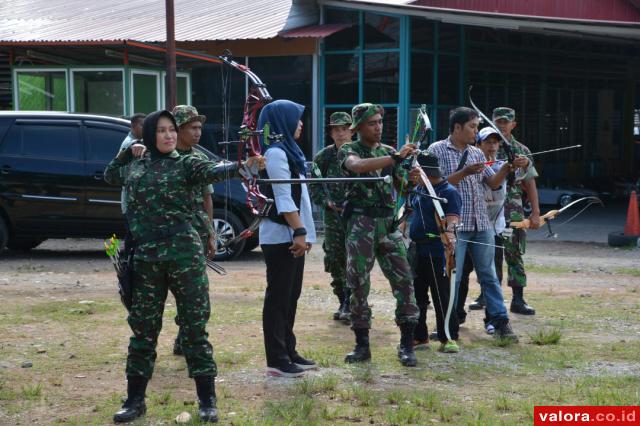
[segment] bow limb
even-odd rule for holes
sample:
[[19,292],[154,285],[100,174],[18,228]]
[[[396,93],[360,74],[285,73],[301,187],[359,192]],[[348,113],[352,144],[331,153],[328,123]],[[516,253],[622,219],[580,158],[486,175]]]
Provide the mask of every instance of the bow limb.
[[[591,202],[586,206],[588,207],[592,204],[599,204],[604,206],[603,202],[598,197],[592,196],[586,196],[573,201],[560,209],[555,209],[548,212],[540,216],[540,224],[541,226],[547,222],[554,219],[559,215],[571,207],[585,200],[589,200]],[[529,219],[524,219],[523,221],[513,222],[510,223],[510,227],[518,229],[530,229],[530,223]],[[581,213],[582,211],[578,212]]]
[[472,107],[478,114],[491,128],[495,130],[500,137],[502,141],[502,145],[507,157],[508,162],[512,164],[515,159],[515,155],[513,151],[510,143],[503,134],[498,128],[493,121],[488,118],[476,105],[472,100],[471,93],[473,86],[470,86],[468,90],[468,95],[470,104]]
[[[225,51],[219,58],[226,65],[244,74],[250,83],[248,92],[243,109],[243,119],[240,128],[237,161],[239,170],[241,170],[241,180],[246,193],[246,205],[255,217],[252,223],[237,235],[220,245],[221,249],[228,248],[253,235],[258,228],[261,220],[266,214],[273,204],[273,200],[269,200],[260,191],[256,181],[259,177],[257,167],[252,169],[247,168],[243,162],[250,157],[261,155],[260,136],[265,133],[256,131],[259,114],[263,106],[271,102],[272,98],[263,82],[250,68],[233,60],[229,51]],[[229,207],[225,204],[225,218]],[[268,128],[266,134],[270,134]]]

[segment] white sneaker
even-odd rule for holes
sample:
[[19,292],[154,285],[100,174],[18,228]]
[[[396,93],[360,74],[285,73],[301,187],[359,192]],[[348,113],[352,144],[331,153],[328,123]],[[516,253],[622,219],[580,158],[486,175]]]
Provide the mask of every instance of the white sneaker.
[[492,335],[495,333],[495,328],[492,323],[488,323],[487,325],[486,323],[485,329],[487,334]]

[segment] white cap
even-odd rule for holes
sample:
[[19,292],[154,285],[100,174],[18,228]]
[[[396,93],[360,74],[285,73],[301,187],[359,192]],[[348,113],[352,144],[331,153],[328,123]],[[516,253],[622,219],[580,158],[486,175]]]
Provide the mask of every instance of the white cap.
[[500,138],[500,134],[494,129],[490,126],[487,126],[480,130],[477,136],[477,141],[480,142],[484,141],[485,139],[491,135],[495,134],[499,138]]

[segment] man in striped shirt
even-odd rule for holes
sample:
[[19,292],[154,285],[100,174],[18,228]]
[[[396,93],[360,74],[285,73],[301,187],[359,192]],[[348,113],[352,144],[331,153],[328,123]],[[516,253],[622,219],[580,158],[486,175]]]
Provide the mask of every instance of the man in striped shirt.
[[[481,150],[473,146],[475,142],[480,120],[477,113],[470,108],[460,107],[451,111],[449,121],[449,138],[432,144],[428,149],[428,153],[438,157],[441,171],[450,183],[455,186],[462,198],[462,211],[458,233],[456,267],[457,271],[462,271],[468,244],[486,302],[486,314],[495,329],[495,336],[518,341],[517,337],[511,328],[502,293],[494,265],[494,232],[488,216],[487,207],[484,195],[483,183],[496,190],[503,182],[513,167],[525,167],[528,162],[524,157],[516,159],[513,165],[505,162],[497,173],[485,165],[485,157]],[[455,298],[457,299],[461,275],[457,275],[456,280]]]

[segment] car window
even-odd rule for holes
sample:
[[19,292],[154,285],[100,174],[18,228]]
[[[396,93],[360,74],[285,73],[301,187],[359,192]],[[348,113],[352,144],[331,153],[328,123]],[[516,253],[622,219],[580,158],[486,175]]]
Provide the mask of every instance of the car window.
[[80,159],[81,148],[80,139],[80,129],[78,125],[32,124],[20,124],[16,123],[10,129],[6,137],[6,143],[4,144],[2,152],[6,154],[20,155],[35,158],[46,158],[75,160]]
[[87,160],[92,161],[97,161],[107,163],[116,156],[123,141],[126,137],[129,129],[109,126],[110,127],[87,126]]
[[2,141],[5,134],[9,127],[13,121],[13,118],[0,118],[0,142]]

